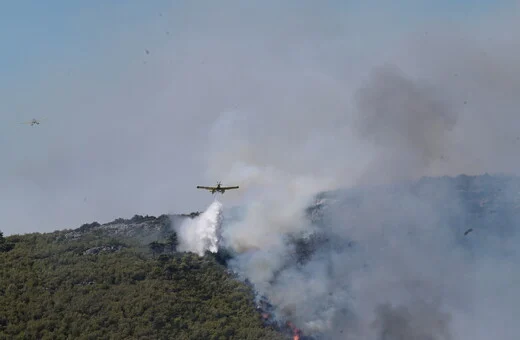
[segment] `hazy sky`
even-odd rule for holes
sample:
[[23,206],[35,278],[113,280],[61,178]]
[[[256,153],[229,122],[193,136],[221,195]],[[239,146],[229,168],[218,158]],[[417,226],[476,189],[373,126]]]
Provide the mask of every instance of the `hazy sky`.
[[[357,90],[382,77],[392,82],[394,75],[377,74],[377,67],[392,64],[445,90],[451,109],[457,112],[450,145],[435,145],[434,157],[442,155],[443,162],[427,162],[428,172],[415,159],[413,165],[421,168],[411,175],[490,171],[519,171],[517,157],[509,156],[519,146],[514,144],[520,116],[517,110],[519,82],[517,4],[513,1],[357,1],[265,1],[249,2],[141,1],[132,0],[121,2],[13,1],[0,4],[0,111],[2,122],[0,133],[0,217],[0,229],[6,234],[73,228],[94,220],[104,222],[137,214],[181,213],[206,209],[212,197],[194,186],[212,184],[218,180],[243,185],[232,166],[239,162],[254,163],[296,173],[316,162],[322,165],[304,173],[326,176],[343,170],[347,178],[340,184],[349,185],[364,180],[374,155],[389,155],[377,143],[398,148],[415,140],[396,141],[393,134],[380,134],[379,118],[359,123],[352,108],[359,99]],[[245,122],[239,132],[223,123],[230,115]],[[32,118],[47,119],[39,126],[21,125]],[[380,87],[366,93],[365,102],[379,95]],[[232,200],[248,190],[228,195]],[[351,131],[364,128],[359,137]],[[364,110],[378,111],[365,103]],[[475,141],[483,142],[475,149]]]

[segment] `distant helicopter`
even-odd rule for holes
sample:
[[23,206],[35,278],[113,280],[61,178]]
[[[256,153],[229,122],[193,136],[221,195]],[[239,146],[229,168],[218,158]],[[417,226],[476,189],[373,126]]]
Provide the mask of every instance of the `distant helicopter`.
[[31,121],[25,122],[20,123],[23,124],[29,124],[30,126],[39,125],[40,125],[40,124],[42,120],[32,119]]

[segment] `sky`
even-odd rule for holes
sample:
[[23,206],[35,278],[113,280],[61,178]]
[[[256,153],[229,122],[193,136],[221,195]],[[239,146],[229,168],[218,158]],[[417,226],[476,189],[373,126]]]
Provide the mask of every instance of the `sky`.
[[[320,178],[326,187],[355,185],[376,179],[391,180],[428,175],[492,172],[519,173],[520,161],[511,156],[517,149],[519,70],[518,61],[518,3],[511,1],[435,1],[399,1],[389,2],[367,1],[291,1],[221,2],[165,1],[144,2],[135,0],[122,2],[91,1],[87,3],[60,1],[44,4],[38,0],[0,4],[0,118],[0,151],[2,162],[0,169],[0,228],[6,235],[80,227],[82,223],[105,222],[138,214],[184,213],[204,210],[213,199],[208,193],[195,190],[196,185],[211,185],[219,180],[245,189],[222,197],[227,204],[239,204],[244,198],[255,195],[255,185],[278,185],[280,180],[248,182],[248,171],[284,172],[283,178]],[[427,134],[409,134],[412,125],[393,125],[378,115],[389,108],[372,105],[392,87],[392,82],[401,82],[405,88],[417,80],[424,87],[433,86],[450,117],[429,121],[430,100],[426,100],[426,114],[415,122],[433,122]],[[410,164],[396,177],[374,176],[374,171],[397,164]],[[415,121],[400,113],[400,105],[416,105],[396,101],[389,115],[400,121]],[[39,127],[19,124],[32,118],[45,119]],[[430,141],[427,155],[420,155],[417,146]],[[438,134],[446,129],[452,133],[448,136]]]

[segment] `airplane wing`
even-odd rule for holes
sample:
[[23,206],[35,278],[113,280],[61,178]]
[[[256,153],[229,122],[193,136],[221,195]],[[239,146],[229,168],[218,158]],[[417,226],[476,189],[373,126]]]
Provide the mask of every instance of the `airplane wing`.
[[196,187],[199,189],[214,190],[217,188],[215,187],[199,186]]
[[238,189],[240,187],[238,186],[234,186],[230,187],[221,187],[221,189],[226,190],[234,189]]

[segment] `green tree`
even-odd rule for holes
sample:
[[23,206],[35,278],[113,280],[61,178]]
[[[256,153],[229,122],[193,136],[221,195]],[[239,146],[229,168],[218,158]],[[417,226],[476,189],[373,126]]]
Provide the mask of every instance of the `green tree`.
[[0,253],[3,252],[8,252],[14,248],[14,244],[12,243],[8,243],[4,236],[2,231],[0,231]]
[[167,248],[170,253],[174,253],[177,249],[178,243],[178,239],[177,234],[176,232],[172,232],[167,238],[166,245]]
[[149,247],[152,252],[154,259],[155,257],[155,255],[160,254],[164,251],[165,245],[156,241],[149,243]]
[[[143,241],[143,234],[115,235],[108,230],[101,228],[95,231],[91,229],[81,232],[75,231],[73,239],[69,236],[70,230],[45,234],[37,233],[4,237],[0,233],[0,244],[16,244],[15,251],[0,254],[2,265],[0,269],[0,339],[117,339],[122,338],[129,339],[286,339],[281,333],[265,326],[253,303],[254,295],[249,287],[226,273],[225,267],[219,264],[212,255],[200,257],[194,253],[171,254],[163,253],[167,243]],[[85,250],[97,247],[104,248],[101,252],[85,254]],[[125,247],[110,247],[120,241]],[[150,248],[154,251],[155,260],[149,257]],[[158,237],[154,229],[149,237]]]

